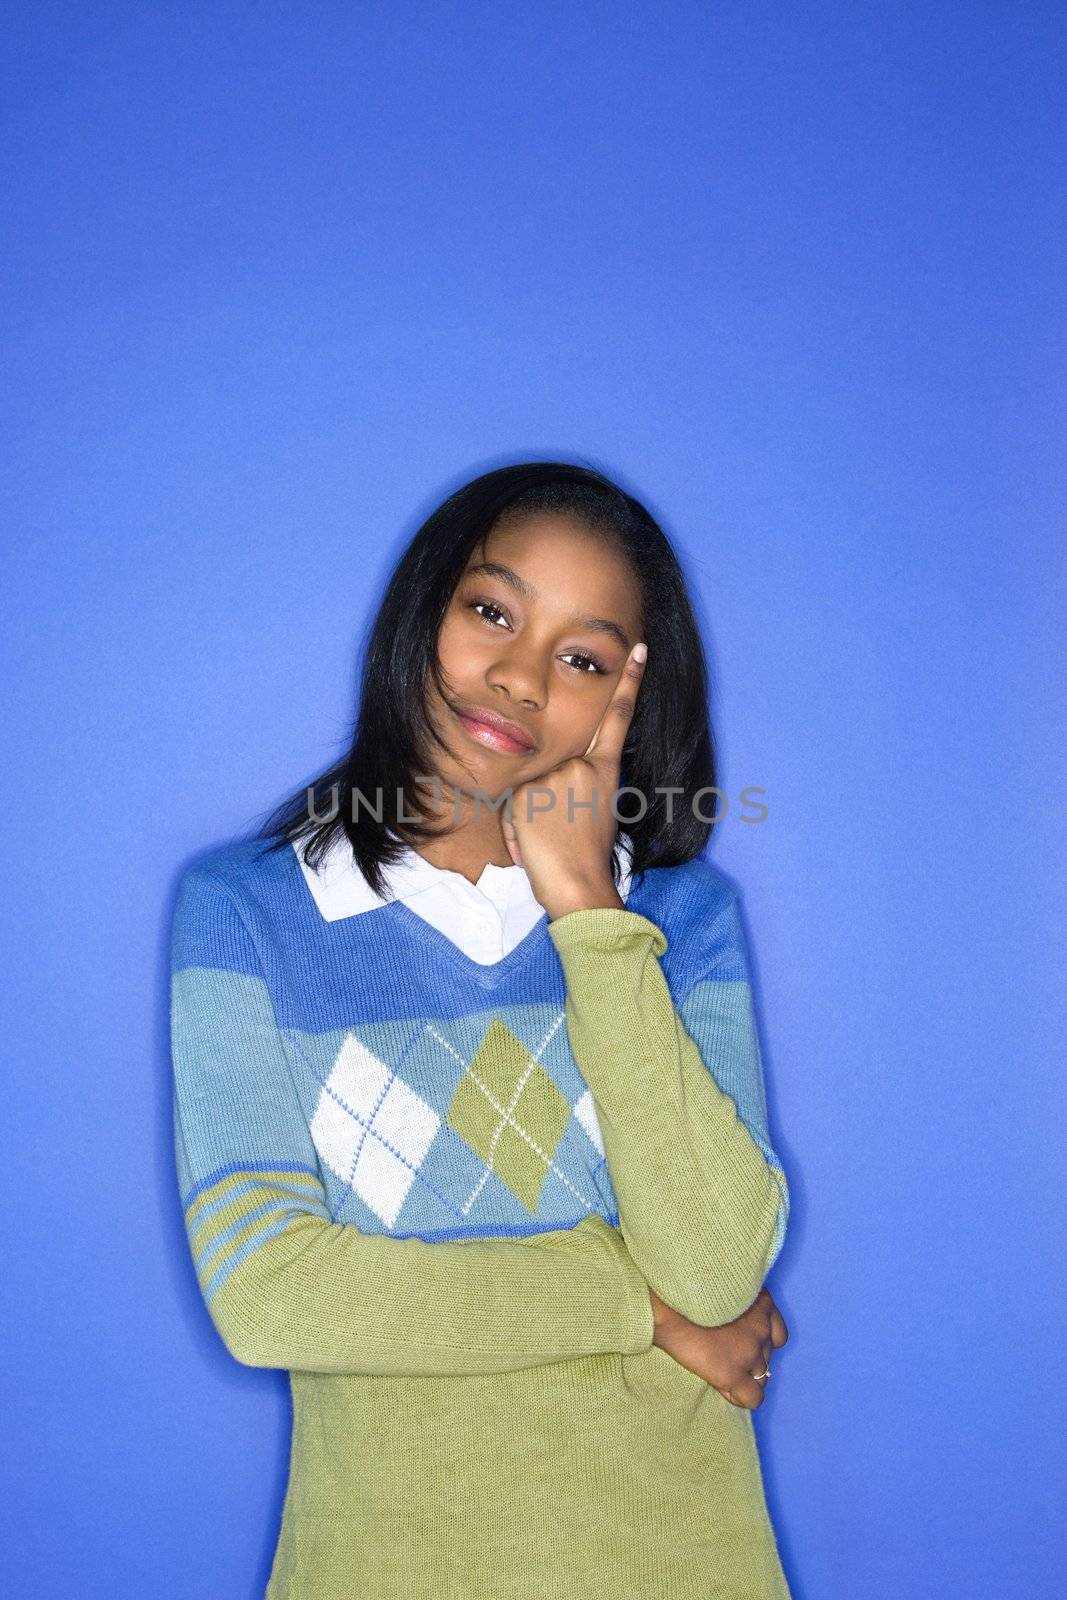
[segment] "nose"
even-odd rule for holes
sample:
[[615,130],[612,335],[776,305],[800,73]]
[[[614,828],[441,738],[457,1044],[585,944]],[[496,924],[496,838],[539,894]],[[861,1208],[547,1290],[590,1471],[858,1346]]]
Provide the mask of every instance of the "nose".
[[517,645],[502,654],[487,672],[487,680],[493,688],[503,688],[511,701],[538,710],[544,705],[547,693],[545,664],[536,654]]

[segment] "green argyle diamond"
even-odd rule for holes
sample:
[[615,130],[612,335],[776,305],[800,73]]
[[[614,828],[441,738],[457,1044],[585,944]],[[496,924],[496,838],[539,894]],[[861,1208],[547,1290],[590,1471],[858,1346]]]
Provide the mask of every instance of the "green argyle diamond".
[[[537,1212],[544,1181],[572,1112],[568,1101],[538,1062],[532,1065],[529,1050],[498,1017],[489,1026],[452,1099],[445,1121],[484,1160],[532,1215]],[[514,1100],[520,1080],[523,1084],[521,1094]]]

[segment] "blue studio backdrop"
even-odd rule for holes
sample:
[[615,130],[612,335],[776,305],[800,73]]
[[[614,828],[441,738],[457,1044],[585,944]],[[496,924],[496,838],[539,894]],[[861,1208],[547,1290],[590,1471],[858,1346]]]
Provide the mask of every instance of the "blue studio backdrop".
[[[171,1144],[167,1008],[168,930],[177,876],[203,850],[254,830],[272,804],[340,754],[351,714],[361,638],[393,560],[432,505],[473,474],[514,459],[561,456],[601,467],[646,500],[678,544],[707,635],[727,812],[708,853],[740,885],[753,952],[772,1132],[793,1186],[792,1230],[770,1285],[791,1330],[756,1420],[771,1511],[796,1600],[1055,1600],[1064,1572],[1063,1233],[1063,855],[1052,828],[1063,783],[1064,8],[1033,3],[570,3],[44,4],[3,7],[5,556],[6,826],[3,1445],[0,1592],[17,1600],[254,1600],[269,1573],[289,1461],[286,1375],[235,1364],[201,1305],[182,1228]],[[765,789],[766,821],[745,822],[745,786]]]

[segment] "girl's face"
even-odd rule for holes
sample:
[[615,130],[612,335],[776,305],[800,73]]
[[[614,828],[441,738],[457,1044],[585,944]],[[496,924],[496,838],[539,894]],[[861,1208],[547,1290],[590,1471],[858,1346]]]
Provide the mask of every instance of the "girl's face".
[[[453,787],[469,795],[476,785],[489,797],[534,779],[565,759],[585,751],[615,689],[632,646],[643,637],[640,592],[631,570],[614,546],[568,516],[538,512],[517,525],[496,528],[472,554],[443,620],[437,646],[447,692],[444,701],[431,683],[429,709],[433,724],[460,761],[435,752],[436,770],[446,788],[445,810],[451,805]],[[489,712],[513,726],[515,738],[477,719]]]

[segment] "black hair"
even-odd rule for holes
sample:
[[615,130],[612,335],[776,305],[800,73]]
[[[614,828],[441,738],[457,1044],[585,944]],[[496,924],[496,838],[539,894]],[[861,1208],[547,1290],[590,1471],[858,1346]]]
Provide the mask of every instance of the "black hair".
[[[534,461],[492,469],[453,492],[421,525],[396,563],[369,635],[362,668],[358,712],[349,752],[337,763],[272,810],[256,836],[277,850],[298,839],[308,865],[315,869],[341,832],[348,837],[359,868],[376,895],[384,893],[383,867],[396,861],[423,830],[410,816],[425,816],[429,797],[414,781],[433,772],[429,748],[442,744],[427,716],[427,688],[431,679],[441,687],[437,642],[443,618],[470,557],[495,526],[515,523],[535,512],[566,514],[613,543],[633,571],[642,601],[642,633],[649,655],[621,758],[619,784],[639,791],[618,797],[619,831],[629,843],[631,876],[635,879],[649,867],[679,865],[700,855],[715,823],[695,813],[693,795],[716,784],[715,752],[708,710],[708,678],[702,642],[678,558],[659,524],[639,501],[596,469],[564,462]],[[391,822],[376,796],[396,795],[398,811]],[[612,873],[619,882],[618,849],[612,855]],[[645,797],[645,813],[625,821]]]

